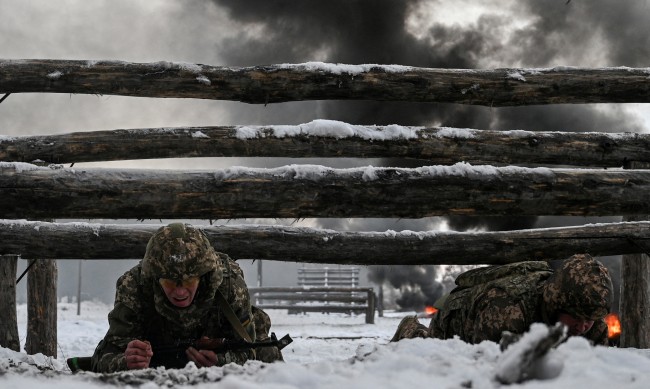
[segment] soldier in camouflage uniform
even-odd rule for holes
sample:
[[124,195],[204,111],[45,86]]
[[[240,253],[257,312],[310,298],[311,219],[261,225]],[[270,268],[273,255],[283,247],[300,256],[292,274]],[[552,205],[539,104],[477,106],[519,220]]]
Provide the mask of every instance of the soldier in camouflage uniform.
[[606,267],[587,254],[579,254],[565,260],[558,270],[553,271],[546,262],[526,262],[473,269],[460,275],[456,280],[457,287],[442,301],[428,328],[418,322],[414,315],[403,319],[391,341],[397,341],[404,338],[429,337],[445,339],[457,336],[468,343],[478,343],[485,340],[500,342],[503,330],[519,335],[526,332],[532,323],[539,322],[551,325],[560,322],[567,326],[568,335],[583,336],[595,344],[608,345],[607,326],[603,319],[609,311],[612,303],[612,283]]
[[141,262],[118,279],[114,309],[108,314],[109,330],[96,349],[92,358],[92,370],[98,372],[111,372],[132,369],[162,366],[169,368],[182,368],[191,360],[198,366],[219,366],[232,362],[241,364],[254,357],[253,350],[217,353],[209,350],[197,350],[191,347],[180,352],[156,352],[157,346],[172,345],[179,339],[220,338],[241,339],[217,303],[217,293],[222,294],[250,336],[254,341],[256,332],[248,291],[241,268],[226,255],[215,251],[203,232],[186,224],[176,223],[159,229],[148,242],[145,255]]

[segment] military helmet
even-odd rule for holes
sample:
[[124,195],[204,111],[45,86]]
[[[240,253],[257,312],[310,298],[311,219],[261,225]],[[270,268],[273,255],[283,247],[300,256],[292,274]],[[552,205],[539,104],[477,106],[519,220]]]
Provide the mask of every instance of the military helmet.
[[610,310],[613,298],[613,291],[612,282],[608,270],[600,263],[587,254],[577,254],[564,261],[561,267],[552,275],[544,289],[543,296],[547,312],[553,315],[563,312],[582,319],[595,321],[604,318]]
[[[166,278],[181,280],[188,277],[201,276],[209,272],[221,269],[221,261],[204,233],[188,224],[174,223],[157,230],[148,242],[142,264],[143,275],[151,279]],[[219,279],[223,276],[219,273]]]

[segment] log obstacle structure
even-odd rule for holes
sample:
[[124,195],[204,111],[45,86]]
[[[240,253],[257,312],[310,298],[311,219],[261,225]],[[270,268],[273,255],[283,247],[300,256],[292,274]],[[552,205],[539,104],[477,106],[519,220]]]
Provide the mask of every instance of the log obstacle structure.
[[460,103],[494,107],[542,104],[591,103],[650,103],[650,81],[647,68],[580,68],[564,67],[525,69],[511,68],[488,70],[419,68],[407,66],[324,64],[319,62],[245,67],[229,67],[169,62],[137,63],[117,61],[50,60],[0,60],[0,93],[58,93],[228,100],[257,104],[310,100],[363,100]]
[[[0,255],[18,254],[25,258],[141,259],[147,239],[160,226],[31,222],[48,218],[170,219],[230,219],[272,217],[298,219],[309,217],[372,217],[415,218],[451,215],[526,215],[633,216],[650,214],[648,202],[650,143],[648,134],[507,131],[393,126],[358,126],[324,119],[296,126],[235,126],[126,129],[41,136],[0,138]],[[500,107],[539,104],[650,102],[650,79],[647,68],[574,68],[467,70],[375,65],[291,64],[238,68],[164,62],[140,64],[116,61],[0,60],[0,93],[71,93],[169,98],[219,99],[258,104],[319,99],[442,102]],[[633,221],[551,229],[498,232],[442,232],[384,231],[350,232],[275,226],[214,226],[204,228],[216,248],[238,258],[349,264],[502,264],[527,259],[561,259],[578,252],[605,255],[648,253],[648,221]],[[231,168],[212,171],[164,171],[63,167],[62,163],[206,156],[317,158],[347,157],[412,159],[420,168],[378,168],[334,169],[310,165],[294,165],[272,169]],[[622,304],[641,308],[648,299],[648,280],[634,283],[641,290],[629,290]],[[644,315],[625,315],[622,320],[638,329],[650,325]],[[647,341],[635,337],[627,346],[650,347]]]
[[367,158],[393,158],[418,160],[421,164],[434,164],[451,165],[461,161],[475,165],[563,165],[609,168],[626,166],[633,161],[650,161],[650,134],[585,132],[575,133],[556,131],[547,132],[479,130],[441,127],[373,126],[352,125],[332,120],[315,120],[302,125],[264,126],[229,126],[126,129],[37,136],[5,137],[0,142],[0,161],[32,162],[37,161],[58,164],[136,159],[204,157]]
[[[346,265],[460,265],[505,264],[524,260],[549,260],[566,258],[577,252],[586,252],[601,256],[650,252],[650,221],[590,224],[582,226],[493,232],[409,231],[357,232],[273,225],[225,225],[201,227],[215,248],[237,259],[261,259],[307,263],[322,263]],[[143,257],[147,242],[160,225],[142,224],[57,223],[16,220],[0,220],[0,252],[19,252],[25,258],[78,259],[137,259]]]
[[631,215],[650,212],[647,194],[650,188],[650,170],[620,170],[564,169],[476,166],[460,163],[450,166],[427,166],[419,168],[367,168],[334,169],[321,166],[294,165],[271,169],[232,168],[214,171],[180,171],[47,168],[11,163],[0,163],[0,217],[14,219],[24,217],[37,218],[187,218],[232,219],[236,218],[375,217],[411,218],[448,215],[541,215],[606,216]]

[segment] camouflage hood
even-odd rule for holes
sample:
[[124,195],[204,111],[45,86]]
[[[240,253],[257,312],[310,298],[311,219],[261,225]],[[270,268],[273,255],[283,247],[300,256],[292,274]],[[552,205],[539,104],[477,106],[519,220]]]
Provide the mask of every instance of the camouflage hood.
[[[156,311],[168,319],[188,329],[192,328],[200,324],[200,320],[213,305],[215,292],[223,280],[224,264],[203,232],[187,224],[175,223],[159,229],[149,240],[142,263],[142,271],[145,292],[153,297]],[[196,276],[201,277],[198,289],[192,304],[185,308],[179,308],[172,305],[167,298],[158,282],[159,278],[166,278],[178,280]]]
[[552,319],[561,312],[565,312],[575,317],[595,321],[603,319],[610,310],[613,297],[613,289],[611,279],[607,269],[600,263],[587,254],[577,254],[564,261],[560,269],[556,270],[544,288],[543,297],[547,312]]

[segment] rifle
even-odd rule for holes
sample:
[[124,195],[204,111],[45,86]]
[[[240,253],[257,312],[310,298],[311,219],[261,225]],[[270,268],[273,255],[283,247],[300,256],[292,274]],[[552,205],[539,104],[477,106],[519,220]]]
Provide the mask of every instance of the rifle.
[[223,353],[229,351],[234,351],[248,349],[254,349],[266,347],[277,347],[281,350],[294,340],[288,334],[278,340],[275,333],[271,333],[271,340],[264,341],[248,342],[245,340],[238,340],[222,338],[210,338],[182,340],[178,340],[172,344],[158,346],[153,348],[153,353],[166,353],[182,351],[186,350],[189,346],[199,350],[211,350],[217,353]]
[[[189,347],[193,347],[199,350],[211,350],[217,353],[223,353],[228,351],[232,351],[248,349],[255,349],[267,347],[276,347],[280,350],[294,341],[288,334],[278,340],[275,333],[271,333],[270,340],[263,341],[249,342],[243,340],[239,340],[220,338],[212,339],[208,338],[202,339],[198,339],[178,340],[172,344],[158,346],[153,349],[153,353],[170,353],[181,352],[185,350]],[[73,373],[79,371],[92,371],[91,357],[73,357],[66,360],[68,366]]]

